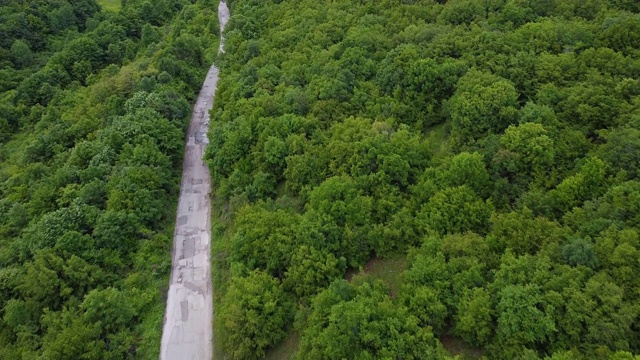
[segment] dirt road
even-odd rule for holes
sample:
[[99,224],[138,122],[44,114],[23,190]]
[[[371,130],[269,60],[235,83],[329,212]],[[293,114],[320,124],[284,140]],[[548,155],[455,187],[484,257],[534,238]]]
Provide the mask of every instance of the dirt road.
[[[202,159],[208,140],[209,111],[212,107],[218,79],[219,69],[215,65],[210,68],[193,110],[191,122],[188,131],[180,194],[175,227],[171,278],[163,329],[160,358],[164,360],[204,360],[211,359],[213,352],[212,323],[212,290],[210,256],[211,227],[210,222],[211,209],[210,204],[211,182],[208,168]],[[221,2],[218,8],[221,32],[229,18],[229,12],[225,2]]]

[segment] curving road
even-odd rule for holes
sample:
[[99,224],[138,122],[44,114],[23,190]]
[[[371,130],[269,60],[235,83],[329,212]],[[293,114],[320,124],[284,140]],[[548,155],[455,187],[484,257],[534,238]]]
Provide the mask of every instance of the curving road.
[[[219,69],[213,64],[208,73],[193,109],[192,117],[188,130],[181,185],[181,189],[175,225],[172,267],[161,344],[160,359],[165,360],[204,360],[212,358],[213,350],[212,319],[212,290],[210,256],[211,227],[210,222],[211,209],[210,202],[211,184],[209,170],[202,159],[208,140],[209,111],[212,107],[218,79]],[[229,18],[229,11],[225,2],[221,0],[218,10],[221,33]],[[222,41],[219,50],[223,48]]]

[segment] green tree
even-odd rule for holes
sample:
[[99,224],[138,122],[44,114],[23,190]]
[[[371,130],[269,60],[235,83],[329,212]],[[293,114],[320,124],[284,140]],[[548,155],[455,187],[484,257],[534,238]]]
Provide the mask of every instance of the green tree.
[[491,299],[489,294],[484,288],[473,288],[464,292],[462,298],[457,306],[457,311],[454,317],[455,321],[454,332],[462,338],[466,342],[475,346],[483,346],[487,344],[491,337],[493,332]]
[[541,216],[536,217],[529,208],[525,207],[518,211],[501,214],[497,213],[492,214],[491,221],[491,230],[487,236],[487,242],[492,250],[498,253],[502,253],[507,248],[517,254],[536,253],[549,243],[560,242],[567,233],[559,224]]
[[309,196],[309,200],[305,217],[318,224],[324,233],[324,242],[320,244],[312,244],[319,249],[324,248],[338,256],[346,259],[349,266],[358,266],[364,263],[368,257],[373,244],[371,231],[372,199],[364,194],[356,180],[346,176],[329,178],[319,186],[313,189]]
[[640,21],[637,14],[632,15],[624,13],[617,17],[609,19],[599,37],[599,41],[608,47],[616,51],[620,51],[624,54],[629,54],[631,53],[640,47],[640,36],[638,31],[640,28]]
[[87,294],[81,306],[84,311],[83,316],[87,324],[99,324],[101,329],[102,333],[115,333],[128,327],[134,317],[138,314],[133,304],[130,294],[111,287],[101,290],[95,289]]
[[24,68],[29,67],[33,63],[33,59],[34,55],[29,46],[28,43],[22,40],[16,40],[11,46],[11,53],[13,60],[14,64],[19,68]]
[[562,247],[562,253],[565,261],[571,266],[581,265],[593,268],[597,267],[597,258],[593,249],[593,244],[589,240],[581,238],[575,238]]
[[334,255],[318,249],[309,246],[303,245],[297,248],[293,254],[291,260],[291,264],[288,268],[285,274],[283,284],[286,289],[301,298],[310,297],[326,287],[333,281],[340,278],[344,273],[346,265],[344,258],[336,259]]
[[599,196],[606,185],[606,178],[605,163],[597,157],[588,158],[577,174],[566,178],[553,190],[549,194],[552,207],[557,214],[566,212],[572,208],[580,205],[585,201]]
[[640,174],[640,130],[632,128],[615,129],[606,135],[607,142],[599,149],[602,159],[613,166],[616,169],[622,169],[626,171],[629,179],[637,178]]
[[504,150],[498,152],[494,157],[494,162],[498,163],[500,168],[504,169],[506,177],[515,178],[522,175],[529,176],[534,179],[539,183],[543,183],[547,182],[551,174],[555,159],[554,142],[549,136],[543,125],[535,123],[526,123],[516,126],[510,125],[500,139],[501,146]]
[[449,163],[440,174],[441,182],[447,187],[453,187],[465,185],[471,189],[477,194],[481,196],[489,192],[490,184],[490,177],[481,154],[477,153],[471,153],[463,152],[452,157]]
[[451,132],[458,145],[462,145],[470,141],[480,139],[490,133],[498,134],[516,121],[518,103],[517,102],[518,94],[511,82],[496,75],[475,70],[471,70],[461,78],[456,86],[455,95],[449,100],[448,109],[451,120]]
[[258,205],[245,207],[237,213],[236,224],[236,230],[231,240],[233,252],[231,259],[236,262],[240,263],[249,270],[260,269],[274,276],[281,277],[291,262],[292,253],[296,250],[295,230],[294,226],[300,219],[289,211],[281,210],[271,211],[263,203]]
[[462,233],[468,231],[473,231],[479,233],[485,233],[487,229],[489,217],[492,210],[492,204],[482,201],[468,186],[464,185],[459,187],[447,188],[435,194],[427,203],[422,206],[420,211],[417,216],[422,223],[422,227],[427,231],[433,231],[438,234],[445,235],[443,234]]
[[403,302],[409,313],[415,315],[419,320],[419,325],[423,327],[430,327],[436,336],[442,334],[447,318],[449,314],[446,306],[441,302],[439,293],[427,286],[417,286],[406,289],[403,295]]
[[363,283],[354,287],[344,281],[337,281],[313,300],[311,312],[307,320],[308,325],[302,335],[298,356],[310,359],[342,359],[347,358],[362,359],[400,357],[407,359],[441,359],[446,357],[428,328],[423,328],[418,325],[418,319],[408,313],[404,308],[395,306],[389,297],[378,284]]
[[[496,307],[497,324],[496,335],[504,353],[515,355],[519,346],[544,342],[556,329],[555,322],[551,313],[554,310],[543,304],[539,288],[534,286],[510,285],[501,289],[498,295],[498,303]],[[516,347],[507,348],[514,345]]]
[[479,20],[485,17],[486,11],[484,4],[468,0],[453,0],[451,1],[447,1],[440,16],[445,22],[457,25],[460,24],[468,24],[475,20]]
[[257,270],[244,277],[234,277],[223,299],[222,306],[219,313],[226,333],[222,339],[224,345],[233,359],[258,359],[264,357],[267,348],[285,337],[285,330],[292,318],[292,307],[283,290],[278,280],[263,272]]
[[590,298],[592,306],[591,311],[591,315],[585,320],[587,333],[585,339],[589,344],[606,346],[615,350],[625,350],[629,345],[628,340],[632,331],[632,324],[640,309],[636,304],[630,303],[623,301],[624,290],[611,281],[610,277],[603,273],[598,273],[588,280],[584,289],[585,294]]

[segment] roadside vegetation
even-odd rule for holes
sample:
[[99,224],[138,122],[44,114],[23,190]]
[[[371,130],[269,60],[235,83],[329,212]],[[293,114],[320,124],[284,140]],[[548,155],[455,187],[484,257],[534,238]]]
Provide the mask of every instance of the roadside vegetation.
[[[638,359],[640,352],[640,62],[640,3],[633,0],[499,0],[399,1],[229,0],[233,17],[225,30],[226,52],[220,57],[221,77],[212,116],[207,157],[214,184],[217,207],[214,224],[214,274],[216,293],[216,333],[221,359],[285,358],[310,359],[446,359],[457,353],[460,358],[515,359]],[[395,266],[368,274],[372,261]]]
[[[123,0],[121,12],[103,11],[95,0],[5,1],[0,6],[0,359],[158,359],[166,290],[170,268],[172,232],[186,128],[192,104],[218,45],[217,3],[210,1],[162,0],[153,1]],[[121,2],[101,1],[113,9]]]

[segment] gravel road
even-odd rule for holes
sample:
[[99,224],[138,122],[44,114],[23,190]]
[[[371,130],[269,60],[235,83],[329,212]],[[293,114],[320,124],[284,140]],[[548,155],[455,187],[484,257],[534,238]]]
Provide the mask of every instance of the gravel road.
[[[213,350],[212,321],[212,291],[210,255],[211,226],[210,222],[211,208],[210,202],[211,184],[209,170],[202,159],[208,140],[209,111],[212,107],[218,79],[219,69],[215,65],[210,68],[193,110],[192,117],[188,131],[180,194],[175,227],[171,278],[165,315],[160,356],[161,360],[206,360],[212,358]],[[220,2],[218,9],[221,33],[229,18],[229,11],[225,2]]]

